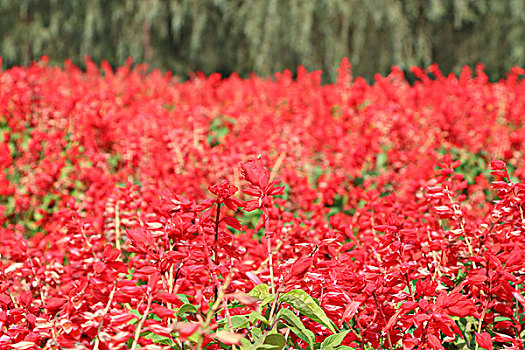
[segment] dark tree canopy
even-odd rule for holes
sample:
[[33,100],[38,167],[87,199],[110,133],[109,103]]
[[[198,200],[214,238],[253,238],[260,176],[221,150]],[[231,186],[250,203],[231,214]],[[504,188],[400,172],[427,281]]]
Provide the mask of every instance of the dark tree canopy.
[[62,64],[67,57],[82,67],[86,54],[98,63],[104,58],[113,66],[122,65],[130,55],[138,63],[144,62],[155,68],[170,70],[183,77],[190,71],[212,72],[268,75],[284,69],[294,69],[301,64],[310,70],[323,69],[327,80],[333,80],[341,57],[348,56],[353,65],[354,74],[372,78],[374,73],[387,73],[394,64],[405,68],[412,65],[428,65],[436,61],[444,72],[458,72],[463,65],[485,64],[489,75],[494,79],[501,77],[514,65],[525,66],[525,2],[521,0],[251,0],[126,0],[117,1],[96,0],[0,0],[0,52],[4,66],[27,63],[46,54],[53,64]]

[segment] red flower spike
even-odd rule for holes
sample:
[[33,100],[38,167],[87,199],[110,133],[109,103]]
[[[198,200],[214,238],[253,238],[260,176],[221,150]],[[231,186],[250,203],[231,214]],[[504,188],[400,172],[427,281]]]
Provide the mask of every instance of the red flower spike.
[[153,306],[152,312],[156,314],[158,316],[163,319],[175,317],[174,315],[175,311],[169,309],[163,306],[156,304],[151,305]]
[[279,195],[284,193],[284,186],[277,186],[278,182],[274,181],[270,182],[270,174],[263,165],[261,159],[256,159],[241,164],[241,173],[250,186],[250,188],[241,191],[250,196],[259,197],[255,200],[246,202],[245,209],[247,211],[251,211],[262,207],[267,204],[267,196],[272,196]]
[[224,181],[220,183],[213,186],[209,187],[209,190],[218,197],[217,200],[218,203],[223,203],[230,209],[235,211],[239,208],[244,206],[244,202],[239,199],[233,197],[238,190],[238,188],[232,185],[228,181]]
[[492,173],[491,174],[497,177],[506,178],[508,178],[508,175],[506,171],[502,170],[494,170],[490,172]]
[[255,159],[241,164],[241,173],[245,180],[251,184],[254,187],[261,189],[265,189],[269,184],[270,174],[263,165],[261,159]]

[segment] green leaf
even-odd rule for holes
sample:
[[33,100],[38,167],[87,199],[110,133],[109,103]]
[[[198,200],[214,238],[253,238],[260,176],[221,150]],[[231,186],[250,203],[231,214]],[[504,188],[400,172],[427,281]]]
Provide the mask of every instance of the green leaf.
[[269,290],[269,286],[266,284],[260,284],[256,286],[248,293],[248,295],[259,299],[262,300],[269,296],[270,295]]
[[[242,315],[233,315],[235,316],[231,316],[232,327],[232,331],[233,330],[240,328],[245,328],[249,326],[249,323],[248,318]],[[226,318],[219,320],[218,324],[219,323],[225,323],[225,327],[229,328],[229,326]]]
[[321,349],[326,349],[338,347],[344,339],[346,335],[350,332],[350,330],[346,330],[346,331],[331,335],[324,340],[321,345]]
[[244,338],[240,340],[240,346],[241,350],[247,350],[251,348],[252,346],[251,342],[248,339]]
[[325,313],[322,309],[318,304],[314,298],[307,294],[304,290],[300,289],[290,291],[285,294],[280,296],[280,300],[290,305],[296,309],[305,316],[329,329],[333,333],[337,333],[337,331],[331,320],[327,317]]
[[507,321],[512,321],[512,319],[508,317],[501,316],[497,316],[494,318],[494,322]]
[[255,323],[256,321],[260,321],[264,323],[264,324],[268,324],[270,322],[266,318],[256,311],[254,311],[247,315],[249,319],[250,322]]
[[250,331],[254,337],[255,342],[250,344],[247,343],[241,340],[241,350],[282,350],[286,342],[285,337],[276,331],[272,329],[267,335],[263,336],[262,332],[259,328],[255,328]]
[[257,347],[257,349],[278,350],[282,350],[286,342],[286,340],[284,336],[278,333],[273,333],[275,334],[268,334],[265,339],[263,344]]
[[257,339],[262,337],[262,330],[259,328],[254,328],[250,330],[250,334],[251,333],[253,337]]
[[231,317],[231,320],[233,329],[244,328],[248,327],[249,326],[249,322],[247,318],[245,316],[241,315],[235,315]]
[[155,343],[162,344],[170,346],[175,346],[175,342],[170,338],[165,336],[163,336],[153,333],[151,333],[147,335],[143,338],[150,339]]
[[314,333],[306,328],[301,321],[291,310],[287,309],[280,309],[277,315],[277,319],[282,319],[286,321],[291,331],[304,341],[307,342],[312,350],[314,349],[315,337]]
[[378,153],[376,157],[376,169],[382,169],[386,167],[387,161],[387,154],[385,153]]
[[270,295],[269,288],[270,287],[266,284],[260,284],[256,286],[247,294],[262,301],[260,305],[261,307],[265,305],[273,302],[275,298],[273,295]]
[[261,307],[271,303],[275,300],[275,297],[273,296],[268,296],[262,300],[259,306]]
[[189,300],[188,296],[184,294],[178,293],[180,294],[176,294],[178,298],[181,302],[185,304],[189,304],[190,303]]
[[198,312],[198,308],[195,306],[191,304],[183,304],[179,309],[177,313],[177,314],[179,317],[187,313],[194,313]]

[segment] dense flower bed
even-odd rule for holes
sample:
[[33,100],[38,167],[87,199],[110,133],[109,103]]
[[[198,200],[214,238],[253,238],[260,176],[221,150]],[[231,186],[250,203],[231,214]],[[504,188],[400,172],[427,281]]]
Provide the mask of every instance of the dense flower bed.
[[186,83],[144,67],[99,68],[89,62],[85,73],[67,63],[64,69],[48,67],[45,60],[28,68],[16,67],[0,73],[0,349],[217,349],[222,348],[261,349],[304,348],[315,349],[468,349],[522,349],[525,332],[525,186],[520,181],[525,175],[525,85],[520,67],[512,70],[504,81],[490,83],[480,66],[474,74],[466,67],[460,77],[442,75],[436,67],[412,70],[419,80],[410,85],[398,68],[371,84],[352,78],[348,61],[342,61],[337,84],[321,85],[320,72],[279,73],[272,79],[196,75]]

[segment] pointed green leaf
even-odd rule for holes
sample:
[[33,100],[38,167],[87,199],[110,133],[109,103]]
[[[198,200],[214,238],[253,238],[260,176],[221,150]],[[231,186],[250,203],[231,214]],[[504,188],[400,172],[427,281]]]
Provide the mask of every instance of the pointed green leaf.
[[280,296],[280,300],[290,305],[296,309],[305,316],[329,329],[333,333],[337,333],[337,331],[331,320],[327,317],[325,313],[322,309],[318,304],[314,298],[307,294],[304,290],[300,289],[289,291],[289,292]]
[[280,309],[277,315],[277,319],[281,319],[285,320],[289,327],[291,331],[304,341],[307,342],[312,350],[314,349],[315,337],[314,333],[306,328],[301,321],[298,316],[295,315],[291,310],[287,309]]
[[255,323],[256,321],[260,321],[264,323],[264,324],[268,324],[269,321],[257,311],[254,311],[247,315],[249,319],[250,322]]
[[[230,317],[232,324],[232,329],[234,330],[240,328],[245,328],[249,326],[248,318],[242,315],[235,315]],[[227,320],[228,319],[222,319],[217,323],[225,323],[225,327],[229,327]]]
[[183,294],[178,293],[180,294],[176,294],[179,300],[183,303],[188,304],[190,303],[187,295]]
[[270,296],[265,297],[261,302],[259,306],[261,307],[266,305],[269,304],[273,303],[273,302],[275,298],[275,297],[270,295]]
[[249,350],[252,346],[251,342],[248,339],[244,338],[240,340],[240,346],[241,350]]
[[270,287],[266,284],[260,284],[256,286],[248,293],[248,295],[256,298],[262,301],[260,305],[261,307],[265,305],[273,302],[275,298],[273,295],[270,295],[269,288]]
[[344,339],[346,335],[351,331],[347,330],[342,332],[331,335],[324,340],[321,345],[321,349],[325,349],[338,347]]
[[263,344],[258,347],[256,348],[258,349],[275,350],[282,350],[286,342],[285,338],[282,334],[276,333],[272,334],[268,334],[265,339]]
[[260,284],[256,286],[248,293],[248,295],[259,299],[262,300],[269,296],[269,286],[266,284]]
[[183,304],[179,309],[177,313],[178,316],[185,315],[183,314],[190,313],[194,313],[198,312],[198,308],[195,306],[191,304]]
[[267,334],[264,337],[261,329],[257,328],[250,329],[250,331],[254,339],[254,342],[250,344],[244,343],[241,348],[243,350],[264,350],[262,349],[271,350],[280,350],[285,346],[286,340],[281,334],[274,330],[272,330]]
[[143,338],[150,339],[155,343],[162,344],[170,346],[175,346],[175,345],[174,341],[170,338],[165,336],[158,335],[154,333],[150,333],[146,335]]
[[250,330],[250,334],[251,333],[253,337],[257,339],[262,337],[262,330],[259,328],[254,328]]

